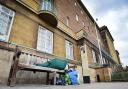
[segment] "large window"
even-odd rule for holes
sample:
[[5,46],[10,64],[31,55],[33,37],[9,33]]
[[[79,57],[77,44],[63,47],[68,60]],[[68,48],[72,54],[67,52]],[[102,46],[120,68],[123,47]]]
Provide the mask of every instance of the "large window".
[[66,19],[66,25],[69,26],[69,20],[70,20],[68,16]]
[[73,54],[73,44],[70,42],[66,40],[65,42],[66,44],[65,43],[66,47],[66,58],[70,59],[74,59]]
[[76,16],[76,21],[79,21],[79,17],[77,13]]
[[11,10],[0,4],[0,40],[4,41],[8,41],[11,28],[13,21],[14,15],[15,13]]
[[103,56],[102,60],[102,64],[106,64],[106,60]]
[[96,53],[92,48],[92,54],[94,63],[97,63],[96,58]]
[[53,33],[45,28],[40,26],[39,25],[38,35],[37,48],[39,50],[44,52],[51,53],[52,55],[53,51]]
[[41,0],[42,2],[41,6],[41,10],[45,10],[52,11],[53,10],[53,6],[54,4],[53,0]]

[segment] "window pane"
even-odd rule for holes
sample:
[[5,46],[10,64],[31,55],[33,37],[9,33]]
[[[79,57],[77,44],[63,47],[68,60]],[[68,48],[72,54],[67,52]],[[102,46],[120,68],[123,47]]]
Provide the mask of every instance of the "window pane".
[[42,9],[43,10],[47,10],[51,11],[53,8],[53,0],[42,0],[41,10]]
[[66,47],[66,58],[70,57],[69,56],[69,46],[68,41],[65,42],[66,44],[65,43]]
[[67,17],[66,20],[66,25],[69,26],[69,17]]
[[52,4],[51,0],[48,0],[48,7],[47,5],[49,11],[50,10],[51,12],[52,8],[51,9],[52,5],[50,4]]
[[65,42],[66,44],[65,43],[66,49],[66,58],[71,59],[73,59],[73,44],[71,42],[67,41]]
[[96,62],[96,54],[94,50],[92,50],[93,60],[95,64]]
[[69,45],[71,46],[71,51],[70,49],[71,55],[71,59],[73,59],[73,44]]
[[12,19],[9,19],[9,16],[5,14],[2,12],[1,11],[0,18],[0,35],[7,35],[7,33],[9,28],[10,20]]
[[7,8],[1,5],[0,6],[0,39],[6,41],[8,40],[9,32],[10,34],[11,26],[13,21],[12,21],[14,16],[14,12]]
[[79,17],[76,13],[76,21],[79,21]]
[[48,53],[52,53],[53,51],[53,33],[49,31],[45,28],[43,27],[39,27],[38,35],[37,48],[38,50],[43,51]]
[[45,51],[45,34],[46,32],[43,28],[39,27],[38,35],[38,39],[37,48],[38,50]]
[[53,33],[47,30],[46,45],[46,50],[48,53],[52,53],[53,49]]

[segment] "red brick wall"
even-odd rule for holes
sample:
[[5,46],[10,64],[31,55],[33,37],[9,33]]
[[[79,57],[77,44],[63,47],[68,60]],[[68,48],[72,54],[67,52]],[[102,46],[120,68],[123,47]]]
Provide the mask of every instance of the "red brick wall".
[[[57,9],[58,17],[58,19],[62,21],[62,22],[66,24],[66,18],[69,17],[69,27],[75,32],[81,31],[80,30],[84,27],[84,30],[88,33],[88,39],[92,41],[90,42],[96,43],[94,44],[98,43],[96,41],[96,35],[95,26],[94,24],[83,10],[80,6],[76,0],[55,0]],[[79,17],[79,21],[76,21],[76,13]],[[76,1],[77,5],[75,7],[75,3]],[[83,24],[83,23],[84,22],[85,24],[85,28]],[[82,10],[83,14],[81,12]]]

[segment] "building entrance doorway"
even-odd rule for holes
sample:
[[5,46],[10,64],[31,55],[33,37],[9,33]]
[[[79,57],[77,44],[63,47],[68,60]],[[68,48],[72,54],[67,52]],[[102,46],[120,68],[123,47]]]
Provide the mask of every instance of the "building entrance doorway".
[[98,73],[96,77],[97,77],[97,82],[98,82],[102,81],[100,79],[100,77]]

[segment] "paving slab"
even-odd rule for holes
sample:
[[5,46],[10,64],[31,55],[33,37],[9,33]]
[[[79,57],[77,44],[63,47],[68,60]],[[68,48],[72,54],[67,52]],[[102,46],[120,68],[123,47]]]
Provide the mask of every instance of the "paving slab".
[[0,89],[128,89],[128,82],[118,82],[112,83],[114,82],[110,83],[96,83],[86,84],[71,86],[56,86],[46,85],[32,84],[26,84],[18,85],[18,84],[14,87],[9,87],[5,85],[0,85]]

